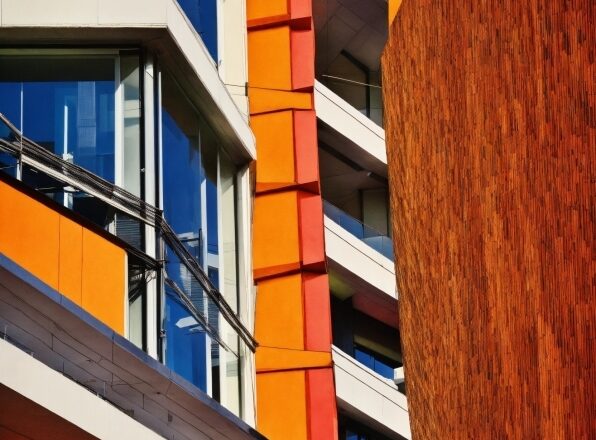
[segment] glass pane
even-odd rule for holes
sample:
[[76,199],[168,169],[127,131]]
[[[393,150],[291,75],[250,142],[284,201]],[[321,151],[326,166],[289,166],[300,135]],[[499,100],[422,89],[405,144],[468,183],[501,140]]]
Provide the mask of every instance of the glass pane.
[[238,276],[237,255],[236,232],[237,223],[236,208],[236,188],[235,184],[237,171],[235,166],[225,153],[220,153],[221,218],[222,231],[221,235],[224,270],[222,284],[222,293],[226,301],[236,313],[238,309]]
[[135,53],[134,55],[120,55],[120,74],[122,93],[122,104],[124,121],[123,126],[123,173],[121,186],[140,198],[141,194],[141,107],[140,76],[139,57]]
[[[21,99],[22,83],[18,82],[4,82],[2,73],[0,73],[0,112],[16,127],[21,131]],[[0,69],[3,63],[0,58]]]
[[14,120],[15,124],[25,135],[49,150],[109,180],[114,182],[115,116],[115,57],[94,56],[0,56],[0,110]]
[[[235,196],[234,189],[235,169],[231,163],[226,163],[224,172],[218,161],[221,155],[218,139],[202,117],[174,81],[165,71],[162,76],[163,202],[165,217],[181,241],[204,269],[213,285],[220,290],[233,309],[237,310],[237,300]],[[170,293],[165,302],[164,326],[166,330],[165,351],[166,363],[178,373],[178,364],[183,361],[195,365],[182,368],[179,372],[236,414],[240,413],[238,349],[238,335],[222,317],[216,305],[173,253],[167,249],[166,258],[166,275],[177,284],[208,324],[208,330],[217,334],[224,344],[220,345],[217,337],[211,337],[185,306]],[[177,355],[176,350],[185,350],[189,353]]]
[[[16,177],[17,171],[17,167],[18,163],[16,157],[0,149],[0,171],[13,177]],[[14,141],[16,137],[16,133],[4,122],[0,120],[0,139],[10,142]],[[0,86],[0,107],[2,104],[2,89]],[[0,113],[2,113],[1,107],[0,109]]]
[[139,295],[130,301],[129,306],[128,339],[140,348],[143,349],[143,330],[144,324],[143,301],[143,295]]
[[212,58],[217,61],[218,57],[217,24],[217,0],[178,0],[178,2],[189,19],[194,28],[201,37],[209,52]]
[[165,350],[166,365],[205,392],[208,392],[207,383],[207,347],[208,339],[206,333],[179,298],[177,294],[167,287],[165,298],[165,330],[167,335]]
[[346,430],[346,435],[345,439],[348,440],[359,440],[359,435],[349,430]]
[[373,357],[369,354],[361,350],[356,348],[354,351],[356,360],[357,360],[362,364],[366,366],[372,370],[374,370],[374,361]]
[[180,239],[195,258],[202,266],[206,256],[204,252],[204,230],[207,226],[204,218],[205,176],[201,154],[201,138],[199,116],[170,76],[164,72],[162,83],[162,133],[163,155],[163,204],[165,217]]
[[393,379],[394,375],[394,368],[398,366],[394,363],[395,367],[390,365],[388,361],[387,363],[381,356],[360,348],[355,348],[354,350],[355,358],[361,363],[377,373],[382,376],[388,379]]

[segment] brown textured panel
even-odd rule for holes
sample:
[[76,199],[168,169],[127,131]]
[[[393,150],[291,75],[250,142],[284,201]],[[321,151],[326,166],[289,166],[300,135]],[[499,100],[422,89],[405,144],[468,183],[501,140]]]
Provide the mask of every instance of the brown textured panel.
[[383,57],[383,77],[393,222],[400,300],[400,317],[413,436],[417,439],[596,439],[595,301],[594,228],[594,192],[596,139],[595,0],[463,0],[404,0],[390,31],[390,38]]

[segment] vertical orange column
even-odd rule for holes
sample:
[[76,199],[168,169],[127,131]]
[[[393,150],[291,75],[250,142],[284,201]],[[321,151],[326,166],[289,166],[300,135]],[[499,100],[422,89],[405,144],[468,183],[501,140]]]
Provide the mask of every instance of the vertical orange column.
[[257,141],[256,194],[254,213],[254,275],[257,285],[256,326],[255,332],[259,345],[256,355],[257,373],[257,424],[259,431],[272,440],[337,439],[337,418],[331,356],[331,324],[328,282],[325,263],[323,219],[319,180],[316,118],[313,108],[314,62],[314,33],[310,0],[247,0],[249,67],[249,96],[251,125]]

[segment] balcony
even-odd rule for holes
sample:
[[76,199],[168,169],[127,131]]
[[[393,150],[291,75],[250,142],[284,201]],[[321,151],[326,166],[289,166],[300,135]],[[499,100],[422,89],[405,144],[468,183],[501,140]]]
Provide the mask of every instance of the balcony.
[[386,175],[387,159],[385,144],[385,134],[384,130],[335,93],[318,81],[315,81],[315,108],[319,122],[319,139],[357,162],[363,167],[379,175]]
[[406,396],[401,393],[393,381],[385,378],[365,366],[334,346],[332,350],[338,406],[352,418],[359,421],[391,438],[399,439],[403,438],[410,439],[411,437]]
[[392,239],[359,221],[327,201],[324,201],[324,213],[327,217],[357,238],[388,259],[394,262],[394,257]]

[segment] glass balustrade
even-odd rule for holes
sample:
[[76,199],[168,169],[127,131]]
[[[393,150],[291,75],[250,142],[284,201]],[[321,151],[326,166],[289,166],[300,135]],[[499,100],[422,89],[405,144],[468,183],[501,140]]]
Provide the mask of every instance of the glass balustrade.
[[327,201],[324,201],[324,211],[325,215],[353,235],[392,261],[394,261],[394,257],[392,239],[349,215],[337,207]]

